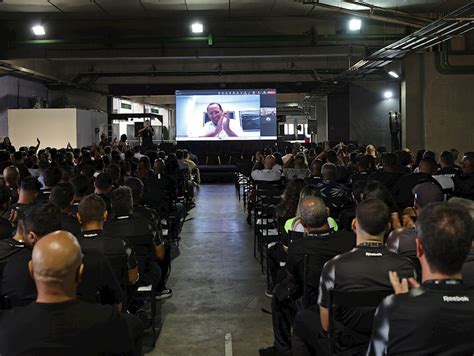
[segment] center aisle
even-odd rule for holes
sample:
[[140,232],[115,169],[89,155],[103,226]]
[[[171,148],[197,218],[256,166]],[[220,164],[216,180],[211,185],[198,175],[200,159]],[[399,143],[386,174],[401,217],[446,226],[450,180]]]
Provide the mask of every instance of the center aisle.
[[225,355],[225,337],[228,332],[232,335],[232,343],[233,355],[257,355],[259,348],[272,344],[273,336],[271,325],[271,315],[262,313],[260,308],[270,309],[270,300],[264,294],[266,281],[260,270],[260,266],[253,256],[253,238],[252,227],[247,224],[243,206],[236,196],[234,185],[204,185],[196,193],[196,206],[191,211],[181,233],[180,254],[173,262],[171,275],[168,285],[173,291],[173,296],[164,302],[162,309],[163,317],[163,329],[152,355]]

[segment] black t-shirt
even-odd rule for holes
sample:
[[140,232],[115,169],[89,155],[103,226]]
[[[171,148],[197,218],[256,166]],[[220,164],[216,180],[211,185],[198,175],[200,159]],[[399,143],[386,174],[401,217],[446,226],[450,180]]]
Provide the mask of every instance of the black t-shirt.
[[0,294],[3,294],[2,289],[2,285],[1,280],[5,266],[9,259],[13,257],[16,254],[21,251],[25,248],[25,244],[16,240],[12,238],[7,238],[9,239],[0,240]]
[[368,180],[369,176],[371,172],[367,171],[362,171],[358,172],[355,172],[351,174],[350,179],[350,184],[352,185],[362,182],[363,182],[365,185]]
[[410,290],[407,294],[392,295],[388,297],[380,304],[375,315],[373,331],[367,355],[436,355],[472,355],[474,351],[474,291],[464,286],[461,281],[451,280],[449,281],[427,281],[419,288]]
[[307,263],[309,268],[309,272],[307,276],[307,287],[308,289],[306,302],[308,306],[317,304],[317,298],[321,271],[325,263],[335,256],[349,250],[355,246],[355,236],[353,232],[342,231],[336,232],[332,230],[315,234],[307,235],[307,237],[293,241],[289,246],[286,267],[288,272],[295,277],[297,283],[302,285],[304,273],[304,256],[308,254],[310,259]]
[[474,173],[470,173],[472,174],[462,175],[454,177],[455,193],[456,196],[462,197],[468,199],[474,200]]
[[[367,291],[392,290],[388,272],[391,271],[396,271],[401,278],[413,277],[413,265],[409,259],[390,251],[387,247],[380,243],[368,243],[361,244],[349,251],[334,258],[325,264],[321,276],[318,304],[322,307],[329,308],[329,291],[332,289],[340,291]],[[335,320],[347,327],[367,336],[370,335],[375,308],[353,308],[337,307],[335,310]]]
[[71,233],[76,237],[80,234],[81,230],[80,225],[76,217],[76,216],[70,214],[62,213],[61,216],[61,230],[67,231]]
[[427,182],[434,183],[439,185],[429,174],[423,173],[411,173],[401,177],[398,181],[393,190],[393,193],[400,208],[403,209],[407,207],[412,206],[414,200],[414,196],[412,192],[413,189],[416,185]]
[[386,242],[387,247],[392,251],[400,255],[410,258],[412,261],[417,272],[418,276],[421,276],[421,266],[418,259],[416,249],[416,243],[417,233],[415,228],[410,228],[408,229],[402,229],[394,231],[390,234]]
[[75,300],[61,303],[51,304],[33,302],[27,306],[4,311],[0,317],[0,352],[1,356],[18,355],[96,355],[103,352],[121,353],[130,351],[133,346],[133,342],[127,321],[113,306],[94,305]]
[[39,194],[38,195],[37,200],[40,201],[48,201],[51,193],[51,188],[46,188],[42,190],[41,190]]
[[13,235],[13,228],[11,223],[8,219],[1,217],[0,218],[0,240],[5,239],[11,238]]
[[142,146],[144,147],[148,147],[152,146],[152,141],[154,133],[154,129],[152,127],[148,127],[150,128],[144,130],[141,134],[142,140]]
[[137,261],[135,252],[131,243],[126,239],[122,238],[118,239],[104,234],[102,230],[90,230],[86,231],[82,231],[78,236],[78,241],[84,251],[85,250],[95,249],[102,253],[107,258],[113,258],[119,256],[123,256],[126,258],[127,268],[130,270],[137,267]]
[[[93,250],[83,250],[84,255],[83,258],[84,269],[81,281],[78,286],[77,291],[77,295],[81,300],[93,303],[97,302],[99,293],[102,304],[114,304],[123,302],[125,298],[124,294],[110,265],[106,259],[100,252]],[[20,305],[27,305],[36,299],[37,293],[35,284],[29,273],[28,264],[32,256],[32,250],[28,247],[23,249],[10,259],[5,266],[2,279],[3,293],[9,297],[13,306]]]
[[151,264],[155,259],[155,244],[159,245],[161,241],[155,241],[156,236],[153,230],[152,224],[145,218],[131,214],[127,215],[117,216],[107,222],[104,228],[104,233],[108,235],[117,238],[127,239],[133,246],[137,257],[140,275],[143,276],[150,271]]
[[369,175],[368,180],[375,180],[380,182],[385,185],[390,192],[393,192],[394,188],[402,174],[393,172],[379,171],[375,172],[374,172]]
[[462,273],[464,284],[469,287],[474,287],[474,249],[471,248],[462,268]]
[[158,245],[163,242],[160,218],[156,210],[147,207],[142,205],[134,205],[133,210],[133,214],[139,217],[146,218],[150,223],[152,227],[155,234],[155,244]]

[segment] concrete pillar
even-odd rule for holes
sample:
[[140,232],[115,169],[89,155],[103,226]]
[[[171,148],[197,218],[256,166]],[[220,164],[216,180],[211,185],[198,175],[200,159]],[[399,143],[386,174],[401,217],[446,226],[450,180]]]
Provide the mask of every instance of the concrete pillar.
[[324,97],[318,97],[315,104],[316,106],[316,121],[317,128],[316,141],[319,142],[328,141],[328,127],[327,122],[328,124],[327,105],[327,96]]
[[413,54],[406,57],[403,62],[404,68],[404,79],[401,85],[401,99],[402,147],[416,150],[424,148],[425,144],[424,140],[425,136],[425,114],[424,110],[425,84],[424,64],[423,55],[417,54]]

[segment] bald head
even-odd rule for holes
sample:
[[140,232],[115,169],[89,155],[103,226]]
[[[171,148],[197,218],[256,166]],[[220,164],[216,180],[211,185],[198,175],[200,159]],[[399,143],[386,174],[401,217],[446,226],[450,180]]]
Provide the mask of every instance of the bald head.
[[71,233],[64,231],[56,231],[45,236],[36,243],[33,250],[31,266],[32,275],[37,285],[59,285],[66,287],[75,286],[79,278],[79,269],[82,260],[80,247],[76,239]]
[[322,199],[318,197],[314,196],[305,196],[299,203],[298,210],[304,226],[309,230],[323,227],[327,222],[328,210]]
[[272,155],[268,155],[265,157],[264,164],[265,169],[272,169],[274,167],[275,163],[275,157]]

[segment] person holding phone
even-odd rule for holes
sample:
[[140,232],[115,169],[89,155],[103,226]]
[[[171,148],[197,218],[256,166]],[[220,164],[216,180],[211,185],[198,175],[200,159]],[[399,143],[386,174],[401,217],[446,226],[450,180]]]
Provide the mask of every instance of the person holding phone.
[[150,120],[146,120],[144,123],[144,127],[138,131],[138,135],[143,138],[142,139],[142,145],[143,153],[152,148],[153,143],[154,130],[151,125]]

